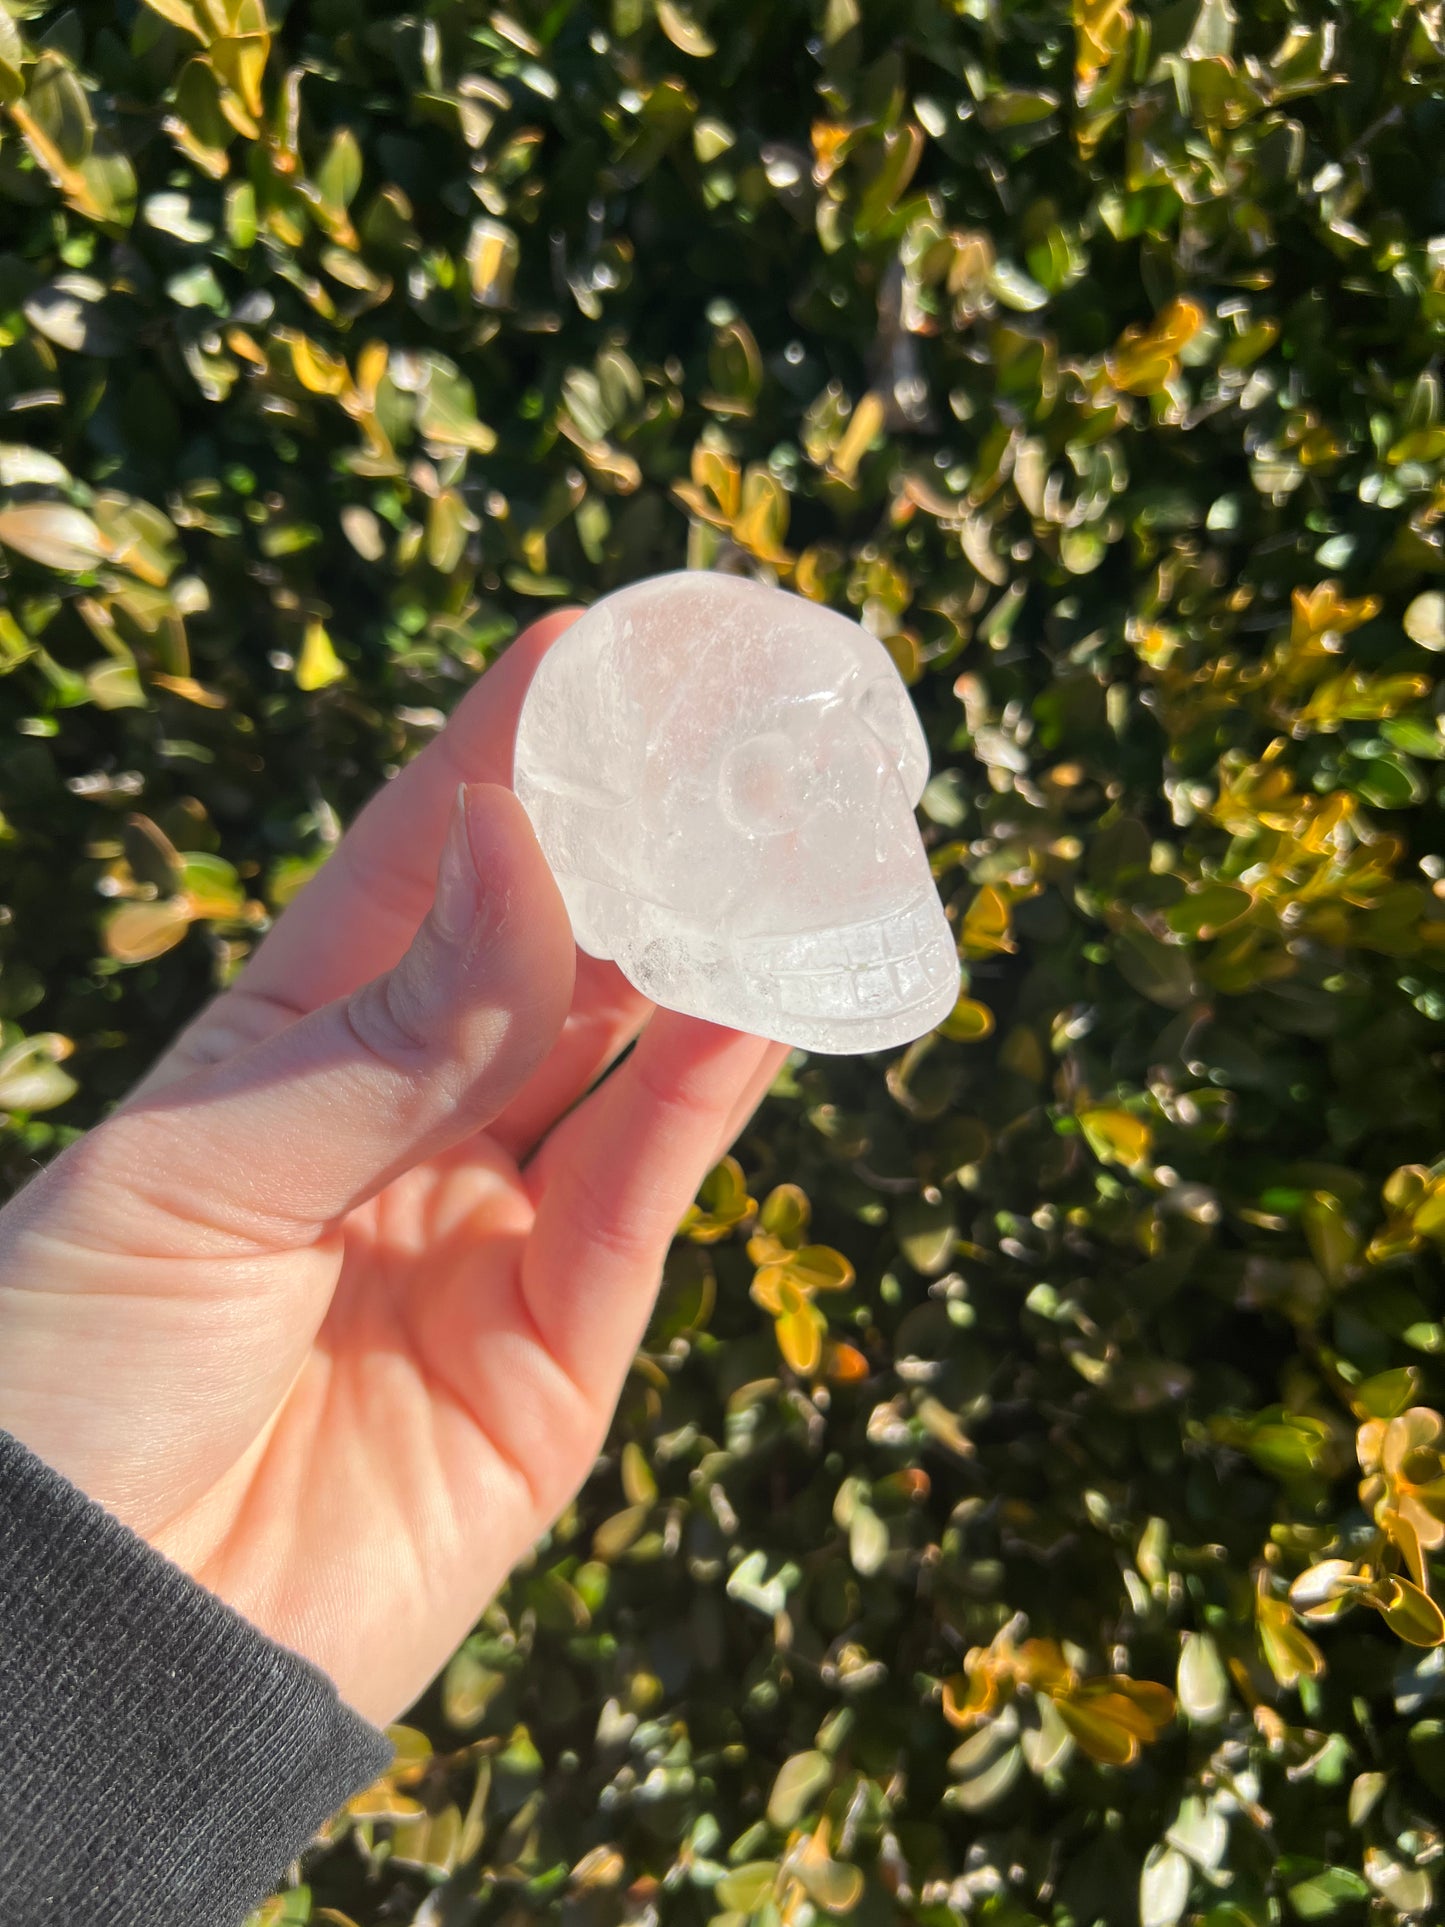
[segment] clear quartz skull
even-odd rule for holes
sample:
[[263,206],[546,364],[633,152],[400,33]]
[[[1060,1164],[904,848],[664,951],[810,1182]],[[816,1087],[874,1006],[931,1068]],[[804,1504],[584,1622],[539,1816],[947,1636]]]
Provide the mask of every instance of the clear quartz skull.
[[647,578],[599,600],[545,654],[523,704],[515,743],[514,784],[557,880],[582,950],[615,961],[626,978],[657,1004],[813,1051],[844,1053],[898,1046],[934,1028],[956,1003],[960,965],[913,814],[929,773],[928,749],[906,689],[883,644],[850,620],[793,594],[740,577],[692,571]]

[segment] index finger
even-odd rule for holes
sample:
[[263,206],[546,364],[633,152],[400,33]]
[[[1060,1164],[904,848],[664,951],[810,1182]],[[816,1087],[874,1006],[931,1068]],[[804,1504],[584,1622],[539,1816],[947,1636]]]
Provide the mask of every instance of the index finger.
[[350,992],[390,968],[402,957],[431,905],[438,859],[459,783],[511,784],[513,744],[522,700],[543,654],[581,612],[572,608],[549,614],[523,632],[470,690],[439,735],[365,806],[331,857],[283,914],[244,969],[245,991],[303,1014]]

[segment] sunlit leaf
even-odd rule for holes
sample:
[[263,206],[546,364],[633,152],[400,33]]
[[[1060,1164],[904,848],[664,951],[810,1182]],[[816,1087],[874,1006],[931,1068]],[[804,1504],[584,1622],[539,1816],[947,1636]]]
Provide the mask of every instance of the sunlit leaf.
[[768,1800],[767,1815],[770,1824],[786,1832],[797,1825],[829,1782],[833,1771],[832,1763],[826,1754],[818,1751],[808,1751],[791,1756],[778,1771]]
[[986,885],[977,893],[964,916],[960,933],[960,948],[963,955],[970,958],[983,958],[1012,951],[1014,946],[1011,934],[1011,914],[1005,899],[997,889]]
[[1132,1167],[1147,1159],[1152,1142],[1152,1131],[1147,1122],[1131,1113],[1118,1108],[1100,1107],[1079,1112],[1079,1126],[1095,1156],[1106,1162],[1113,1162]]
[[1428,1593],[1407,1579],[1396,1575],[1387,1582],[1378,1608],[1387,1625],[1402,1639],[1415,1646],[1435,1647],[1445,1643],[1445,1614]]
[[183,898],[163,898],[155,902],[124,902],[108,913],[103,924],[104,943],[108,954],[121,963],[136,964],[162,955],[183,940],[192,919],[191,905]]
[[323,689],[345,678],[347,670],[337,653],[328,631],[319,619],[314,619],[307,625],[295,671],[296,685],[304,691],[311,692]]
[[1184,297],[1171,301],[1148,326],[1134,326],[1122,335],[1110,360],[1110,373],[1116,386],[1129,392],[1147,395],[1159,391],[1177,372],[1179,352],[1189,344],[1205,323],[1200,305]]
[[94,521],[80,510],[62,503],[36,502],[13,505],[0,510],[0,544],[44,566],[66,572],[79,572],[93,568],[106,552],[104,540]]
[[941,1034],[955,1042],[979,1042],[991,1035],[995,1026],[994,1016],[987,1006],[964,994],[938,1028]]
[[709,57],[716,52],[716,44],[684,8],[674,4],[672,0],[657,0],[656,9],[657,20],[667,37],[681,52],[700,59]]
[[43,1112],[65,1103],[78,1089],[77,1082],[60,1066],[73,1049],[70,1039],[54,1032],[31,1035],[0,1050],[0,1111]]
[[1229,1703],[1229,1681],[1217,1644],[1207,1632],[1190,1632],[1185,1635],[1181,1651],[1176,1686],[1180,1707],[1189,1720],[1199,1724],[1212,1724],[1221,1718]]
[[775,1321],[775,1331],[779,1349],[786,1363],[797,1373],[807,1375],[815,1371],[821,1361],[825,1321],[811,1304],[805,1302],[790,1310],[785,1309]]

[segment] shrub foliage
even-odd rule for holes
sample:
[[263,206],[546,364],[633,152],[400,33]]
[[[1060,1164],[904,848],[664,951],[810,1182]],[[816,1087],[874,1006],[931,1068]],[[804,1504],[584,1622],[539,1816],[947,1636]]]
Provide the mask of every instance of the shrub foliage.
[[531,613],[679,562],[753,570],[860,615],[910,681],[936,756],[923,814],[970,983],[942,1029],[891,1060],[798,1060],[685,1223],[607,1458],[399,1735],[402,1752],[265,1921],[807,1924],[811,1920],[1244,1926],[1430,1913],[1445,1791],[1445,1633],[1432,1559],[1445,1542],[1444,977],[1445,415],[1438,364],[1445,310],[1445,23],[1436,0],[1074,0],[553,0],[291,1],[13,2],[0,16],[1,1097],[9,1181],[102,1112],[324,858],[360,799],[433,733],[460,690]]

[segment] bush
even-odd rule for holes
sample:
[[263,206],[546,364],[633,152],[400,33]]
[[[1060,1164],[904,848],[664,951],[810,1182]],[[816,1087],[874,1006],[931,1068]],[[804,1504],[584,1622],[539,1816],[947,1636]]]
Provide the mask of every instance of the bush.
[[1429,1913],[1445,1791],[1445,1621],[1430,1595],[1445,1524],[1442,728],[1435,662],[1445,637],[1445,422],[1437,364],[1445,315],[1445,33],[1438,4],[1102,0],[611,0],[436,0],[408,15],[366,1],[160,0],[42,9],[1,12],[0,484],[5,1169],[11,1181],[107,1108],[324,857],[362,797],[431,735],[461,689],[530,614],[678,562],[752,569],[860,614],[910,681],[936,755],[923,815],[971,981],[952,1020],[894,1060],[798,1060],[684,1228],[605,1462],[402,1731],[399,1766],[330,1828],[330,1846],[264,1920],[807,1923],[808,1919],[1260,1925]]

